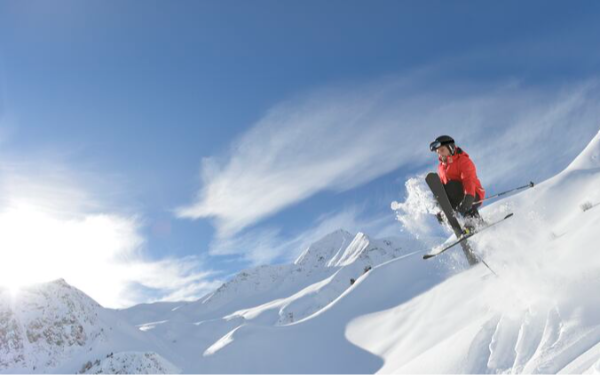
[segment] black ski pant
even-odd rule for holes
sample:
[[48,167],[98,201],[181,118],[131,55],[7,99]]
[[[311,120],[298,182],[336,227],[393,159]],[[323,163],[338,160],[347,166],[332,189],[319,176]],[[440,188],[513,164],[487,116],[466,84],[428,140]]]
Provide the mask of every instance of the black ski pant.
[[[457,208],[464,198],[465,197],[463,184],[459,181],[450,180],[444,187],[453,209],[456,210]],[[480,202],[473,205],[471,209],[465,213],[464,217],[469,218],[475,218],[480,219],[478,209],[481,205],[481,197],[477,193],[475,197],[475,202]]]

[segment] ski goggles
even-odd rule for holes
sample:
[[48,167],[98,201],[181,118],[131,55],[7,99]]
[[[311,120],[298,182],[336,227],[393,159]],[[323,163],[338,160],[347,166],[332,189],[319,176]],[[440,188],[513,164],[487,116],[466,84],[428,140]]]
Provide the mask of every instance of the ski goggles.
[[431,152],[435,152],[437,149],[443,145],[442,142],[438,141],[435,141],[430,144],[430,148]]
[[434,152],[439,148],[442,146],[448,146],[448,150],[449,149],[451,154],[454,155],[455,150],[455,146],[454,143],[450,142],[445,142],[435,141],[430,144],[430,149],[433,153]]

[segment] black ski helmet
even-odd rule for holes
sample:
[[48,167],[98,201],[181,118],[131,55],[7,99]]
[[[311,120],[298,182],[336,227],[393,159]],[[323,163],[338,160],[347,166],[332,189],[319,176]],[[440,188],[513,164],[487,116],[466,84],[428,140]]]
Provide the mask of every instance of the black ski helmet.
[[456,148],[454,139],[451,137],[446,135],[442,135],[442,136],[437,137],[435,141],[430,144],[430,151],[435,152],[439,147],[444,146],[448,146],[449,149],[451,154],[454,155]]

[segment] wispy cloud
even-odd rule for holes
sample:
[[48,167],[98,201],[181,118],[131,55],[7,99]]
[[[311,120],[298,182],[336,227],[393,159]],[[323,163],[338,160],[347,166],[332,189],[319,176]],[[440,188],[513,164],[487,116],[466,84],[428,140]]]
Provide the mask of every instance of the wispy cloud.
[[441,134],[450,134],[476,158],[484,184],[504,184],[527,171],[527,179],[546,177],[586,144],[581,134],[593,134],[598,128],[600,93],[596,81],[561,87],[532,87],[513,81],[497,85],[433,84],[420,74],[418,78],[397,79],[355,87],[321,90],[277,105],[261,120],[233,144],[225,157],[204,159],[202,167],[203,184],[193,203],[176,211],[181,218],[209,218],[214,219],[220,239],[230,238],[244,229],[281,210],[322,191],[346,191],[402,167],[412,168],[435,162],[428,150],[429,141]]
[[368,215],[363,208],[355,205],[339,211],[329,213],[318,218],[306,229],[289,235],[282,234],[280,230],[273,228],[246,231],[245,233],[225,239],[216,239],[210,249],[210,254],[214,256],[237,256],[252,266],[275,263],[276,262],[291,263],[310,245],[336,230],[343,229],[353,234],[360,232],[367,233],[375,238],[394,237],[403,236],[400,224],[394,221],[392,214]]
[[14,162],[4,156],[0,162],[0,265],[0,285],[14,287],[61,278],[84,291],[104,306],[113,307],[123,307],[155,300],[187,300],[197,298],[215,289],[218,283],[203,261],[197,257],[150,259],[145,250],[146,241],[141,233],[145,221],[140,216],[115,211],[101,199],[97,198],[88,175],[85,180],[62,163],[46,160],[40,161]]

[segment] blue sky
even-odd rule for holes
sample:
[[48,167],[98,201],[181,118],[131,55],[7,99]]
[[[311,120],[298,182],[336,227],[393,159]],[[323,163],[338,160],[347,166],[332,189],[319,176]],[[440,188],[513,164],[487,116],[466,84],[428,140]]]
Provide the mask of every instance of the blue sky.
[[392,200],[403,200],[405,180],[436,166],[435,159],[427,150],[429,142],[440,134],[452,134],[474,159],[488,192],[551,176],[566,166],[599,129],[599,4],[593,2],[389,1],[114,1],[18,1],[0,1],[0,231],[13,233],[3,244],[2,262],[14,272],[0,282],[11,286],[61,276],[110,307],[157,300],[196,299],[232,274],[251,265],[289,261],[310,242],[338,227],[380,235],[403,234],[389,207]]

